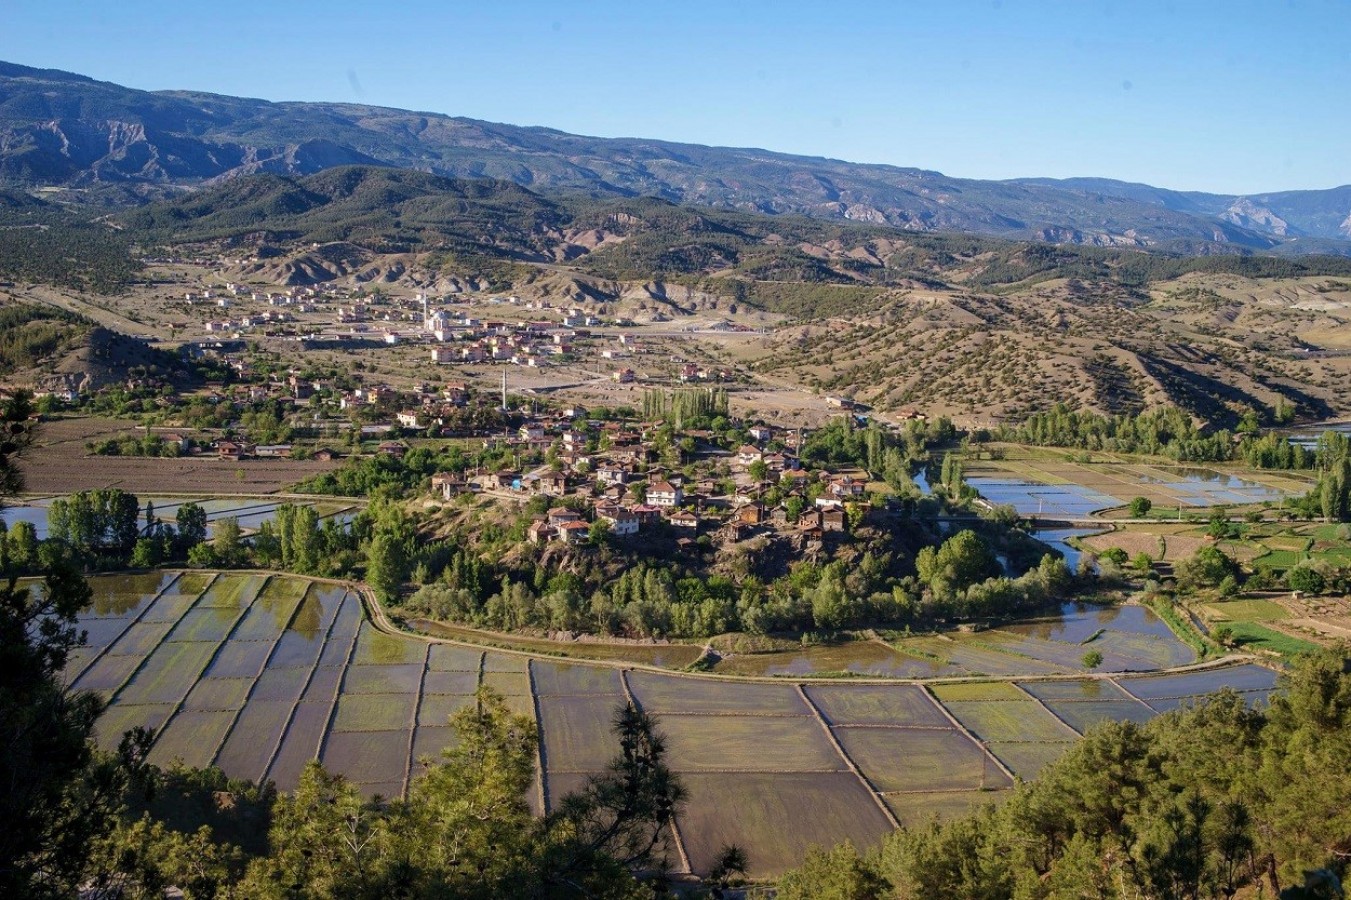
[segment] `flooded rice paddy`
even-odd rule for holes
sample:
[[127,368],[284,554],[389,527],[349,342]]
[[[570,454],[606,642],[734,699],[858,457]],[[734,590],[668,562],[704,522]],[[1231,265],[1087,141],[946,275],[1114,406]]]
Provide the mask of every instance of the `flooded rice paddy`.
[[[173,524],[179,507],[189,502],[198,503],[206,513],[209,532],[214,523],[226,518],[235,518],[242,529],[250,531],[275,518],[277,508],[285,502],[314,507],[321,520],[332,518],[344,523],[350,521],[357,509],[353,503],[340,501],[314,502],[303,500],[276,501],[257,498],[211,499],[138,497],[143,511],[147,502],[153,503],[155,514],[160,521]],[[0,509],[0,518],[8,528],[21,521],[33,524],[39,541],[49,536],[48,510],[54,498],[40,498],[22,505],[8,506]]]
[[[152,762],[219,766],[230,775],[294,786],[303,766],[314,758],[354,781],[368,794],[399,795],[419,771],[419,761],[454,741],[448,718],[470,703],[479,685],[490,685],[541,728],[541,763],[530,801],[543,810],[599,772],[618,749],[607,727],[616,706],[631,701],[659,715],[673,769],[681,774],[691,796],[675,827],[683,867],[706,873],[722,845],[733,840],[747,848],[752,875],[771,876],[799,863],[807,847],[847,840],[868,847],[898,823],[919,824],[999,797],[1018,777],[1029,778],[1068,749],[1083,730],[1104,719],[1144,720],[1227,684],[1258,704],[1275,688],[1276,674],[1257,665],[1175,674],[1044,680],[1037,676],[1072,671],[1083,639],[1126,668],[1171,664],[1179,657],[1146,609],[1067,609],[1058,617],[945,640],[930,636],[802,651],[807,662],[779,661],[788,678],[760,681],[695,678],[649,670],[570,662],[382,633],[370,623],[359,597],[340,585],[262,574],[184,572],[93,578],[94,602],[81,618],[90,640],[69,661],[67,680],[111,701],[97,728],[97,740],[110,747],[129,727],[144,726],[157,733]],[[796,681],[791,676],[820,668],[911,676],[959,674],[994,669],[998,659],[1011,680],[937,685]]]

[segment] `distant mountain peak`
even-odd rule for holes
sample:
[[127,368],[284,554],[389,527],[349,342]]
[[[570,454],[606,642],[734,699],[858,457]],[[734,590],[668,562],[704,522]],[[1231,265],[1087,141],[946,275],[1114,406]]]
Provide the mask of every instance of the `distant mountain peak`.
[[193,187],[259,173],[305,175],[340,166],[361,165],[416,169],[447,177],[499,179],[543,191],[568,191],[615,197],[649,196],[721,209],[855,221],[913,231],[969,232],[1018,239],[1192,251],[1199,248],[1265,250],[1299,235],[1302,248],[1351,238],[1351,188],[1278,193],[1254,197],[1181,192],[1101,178],[990,180],[952,178],[935,171],[784,154],[762,149],[722,148],[638,138],[604,139],[442,115],[346,103],[282,103],[189,91],[140,91],[66,72],[0,63],[0,181],[30,185],[70,185],[109,191],[133,200],[156,188]]

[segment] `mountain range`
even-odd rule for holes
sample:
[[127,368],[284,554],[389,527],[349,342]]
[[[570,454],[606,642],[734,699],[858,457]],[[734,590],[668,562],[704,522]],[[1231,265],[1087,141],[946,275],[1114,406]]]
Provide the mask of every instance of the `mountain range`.
[[346,103],[282,103],[185,91],[141,91],[70,73],[0,62],[0,181],[13,185],[78,188],[80,197],[102,203],[140,203],[252,174],[305,175],[340,166],[389,166],[460,179],[490,178],[526,186],[536,193],[584,193],[600,199],[651,196],[683,204],[772,215],[792,214],[922,232],[960,232],[1071,244],[1158,249],[1189,253],[1251,252],[1351,254],[1351,187],[1245,196],[1176,191],[1098,178],[992,180],[958,179],[933,171],[792,155],[756,149],[711,147],[645,139],[584,137],[546,128],[506,125],[444,115]]

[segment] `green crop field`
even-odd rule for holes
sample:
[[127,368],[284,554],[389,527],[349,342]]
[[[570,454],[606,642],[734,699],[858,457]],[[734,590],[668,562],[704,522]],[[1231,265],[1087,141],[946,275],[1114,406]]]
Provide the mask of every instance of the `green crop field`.
[[1056,743],[1048,742],[1033,743],[1023,742],[991,742],[987,747],[1000,761],[1016,775],[1025,780],[1030,780],[1036,777],[1045,766],[1060,758],[1073,744],[1069,742]]
[[1250,664],[1174,675],[1148,676],[1118,679],[1118,684],[1134,696],[1146,700],[1203,695],[1228,687],[1238,691],[1257,690],[1268,690],[1275,685],[1277,677],[1275,672],[1260,666]]
[[889,725],[951,727],[951,723],[921,687],[908,685],[887,686],[879,685],[810,685],[805,691],[831,725]]
[[1047,706],[1061,719],[1081,734],[1094,725],[1104,721],[1133,721],[1141,724],[1154,717],[1155,713],[1138,701],[1126,699],[1113,700],[1083,701],[1047,701]]
[[393,730],[412,726],[417,695],[406,693],[394,694],[345,694],[340,697],[332,726],[332,732],[356,732]]
[[187,766],[203,767],[211,764],[217,749],[224,740],[236,716],[231,711],[181,710],[169,722],[163,733],[158,737],[148,758],[152,764],[165,766],[179,759]]
[[961,723],[979,739],[988,742],[1048,742],[1072,740],[1078,735],[1032,700],[1016,701],[945,701],[944,705]]
[[885,802],[900,823],[909,828],[922,828],[935,821],[944,821],[964,815],[985,803],[995,802],[1004,795],[999,791],[946,791],[915,793],[895,793],[882,795]]
[[237,710],[241,708],[255,682],[253,678],[224,678],[202,677],[187,695],[183,703],[183,709],[200,710]]
[[540,724],[544,749],[545,766],[551,772],[601,772],[616,754],[617,746],[605,726],[611,721],[620,702],[620,698],[599,696],[561,698],[540,707]]
[[536,694],[543,696],[557,695],[562,696],[601,694],[613,695],[622,694],[623,688],[619,671],[613,669],[536,660],[531,663]]
[[[890,825],[882,803],[902,822],[916,825],[1000,796],[1012,783],[1001,764],[1027,778],[1072,744],[1077,730],[1106,719],[1142,720],[1153,713],[1126,690],[1164,710],[1227,683],[1260,704],[1276,682],[1274,673],[1257,665],[1121,680],[1124,690],[1104,679],[1030,680],[1021,690],[1006,678],[1072,669],[1083,649],[1070,637],[1108,629],[1094,641],[1110,660],[1167,659],[1170,636],[1147,610],[1129,606],[1079,611],[1021,626],[948,639],[929,636],[898,639],[908,656],[870,641],[826,649],[884,655],[902,661],[893,671],[950,674],[997,667],[1006,679],[931,685],[780,680],[751,681],[610,667],[384,634],[367,619],[360,598],[339,586],[287,576],[188,573],[178,576],[158,574],[125,580],[100,575],[98,613],[87,622],[97,640],[74,655],[68,674],[79,688],[101,691],[112,703],[95,728],[99,744],[113,747],[123,731],[140,724],[159,732],[151,759],[218,765],[230,776],[273,779],[283,790],[294,786],[305,764],[316,757],[370,794],[398,796],[420,769],[417,760],[454,742],[448,719],[473,701],[479,682],[503,694],[509,707],[537,722],[551,801],[604,770],[619,750],[609,723],[629,695],[657,717],[668,747],[668,762],[691,789],[679,819],[692,868],[703,872],[721,845],[731,839],[748,846],[752,874],[771,875],[799,862],[806,846],[848,838],[869,847]],[[952,725],[945,708],[977,736],[974,740]]]
[[1283,656],[1293,656],[1318,650],[1318,645],[1308,641],[1270,629],[1254,622],[1233,622],[1226,625],[1232,633],[1236,643],[1245,648],[1273,651]]
[[1289,618],[1289,613],[1280,605],[1270,600],[1255,598],[1211,603],[1204,608],[1215,618],[1235,622],[1245,621],[1252,622],[1274,621]]
[[844,750],[877,790],[883,792],[951,790],[967,790],[1009,786],[1008,780],[980,746],[957,730],[846,727],[834,729],[835,736]]
[[865,787],[850,773],[826,774],[693,774],[684,776],[690,799],[678,823],[694,871],[707,873],[721,849],[732,843],[748,848],[751,876],[772,877],[800,863],[805,851],[812,846],[829,846],[847,839],[862,849],[872,847],[891,827]]
[[790,684],[743,683],[676,677],[638,671],[628,674],[629,685],[635,697],[644,710],[661,716],[694,715],[808,716],[812,713],[802,701],[795,687]]
[[945,704],[949,701],[1022,701],[1027,699],[1013,684],[1006,682],[961,682],[935,684],[931,688],[934,695]]
[[1129,696],[1112,682],[1104,679],[1088,679],[1079,681],[1020,682],[1019,686],[1033,696],[1044,701],[1113,701],[1128,700]]
[[804,717],[679,716],[663,719],[661,729],[666,735],[673,769],[686,772],[703,771],[748,771],[771,772],[806,771],[832,771],[844,769],[846,765],[817,719]]
[[421,686],[424,670],[422,664],[401,664],[397,665],[352,665],[347,668],[342,683],[343,692],[349,694],[369,694],[402,693],[417,694]]

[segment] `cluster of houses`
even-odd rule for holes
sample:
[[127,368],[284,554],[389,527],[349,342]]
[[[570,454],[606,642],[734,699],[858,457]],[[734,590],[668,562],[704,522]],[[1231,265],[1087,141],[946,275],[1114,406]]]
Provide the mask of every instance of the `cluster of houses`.
[[[732,478],[715,478],[712,472],[693,480],[656,462],[658,455],[647,439],[657,423],[596,422],[600,439],[579,432],[568,415],[526,422],[512,441],[524,451],[549,450],[556,462],[529,472],[507,470],[466,474],[440,473],[433,477],[432,489],[447,501],[468,490],[522,503],[533,497],[582,500],[554,506],[530,524],[526,538],[536,546],[554,542],[572,545],[588,543],[594,522],[602,522],[610,535],[623,540],[650,533],[675,542],[679,549],[692,549],[701,533],[723,542],[744,540],[757,534],[776,533],[789,539],[802,551],[820,550],[828,535],[848,531],[850,504],[867,502],[866,480],[846,473],[807,472],[787,449],[770,450],[768,445],[789,436],[763,424],[748,430],[753,441],[731,453],[711,447],[701,455],[713,464],[724,463]],[[773,489],[780,501],[770,506],[764,499]],[[696,440],[707,434],[692,432]]]

